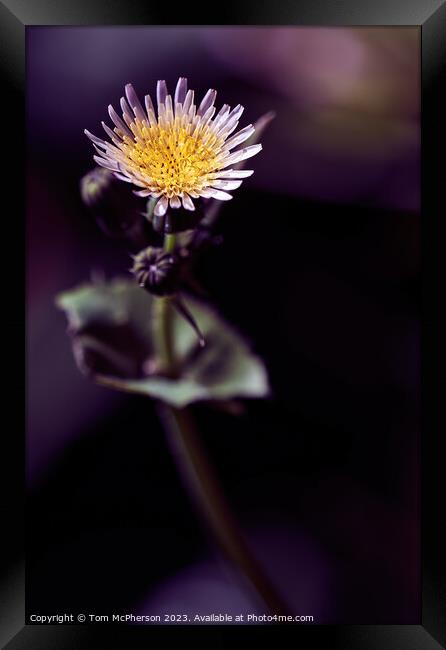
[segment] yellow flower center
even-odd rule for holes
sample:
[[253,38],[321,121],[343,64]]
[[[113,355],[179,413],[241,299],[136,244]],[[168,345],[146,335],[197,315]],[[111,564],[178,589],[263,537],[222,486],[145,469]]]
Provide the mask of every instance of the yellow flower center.
[[199,193],[207,184],[208,175],[220,168],[218,157],[225,139],[216,137],[207,126],[198,128],[191,134],[192,126],[178,124],[177,120],[162,124],[148,126],[137,120],[130,125],[135,139],[125,136],[122,148],[128,160],[128,166],[143,175],[152,191],[161,193],[169,198],[181,195],[185,192]]

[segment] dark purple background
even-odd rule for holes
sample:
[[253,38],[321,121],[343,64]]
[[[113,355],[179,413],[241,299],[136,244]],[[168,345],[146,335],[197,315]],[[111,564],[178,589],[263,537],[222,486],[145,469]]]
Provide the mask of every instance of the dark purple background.
[[246,105],[241,127],[273,108],[278,116],[263,139],[264,151],[255,158],[255,172],[226,207],[222,227],[226,243],[203,259],[199,274],[223,313],[247,334],[268,365],[274,392],[272,401],[252,404],[240,419],[198,407],[194,410],[206,443],[241,522],[256,551],[298,613],[313,614],[317,623],[419,623],[418,453],[419,417],[419,33],[417,29],[275,28],[27,28],[28,201],[28,611],[77,611],[229,611],[251,607],[202,534],[172,466],[152,405],[147,400],[114,394],[87,382],[74,367],[63,315],[53,306],[56,293],[88,278],[92,269],[125,274],[129,261],[124,249],[103,237],[79,201],[79,178],[92,167],[92,148],[82,132],[85,127],[98,134],[109,102],[117,106],[124,84],[131,81],[140,93],[154,92],[156,80],[164,77],[171,86],[183,75],[200,94],[215,86],[219,103]]

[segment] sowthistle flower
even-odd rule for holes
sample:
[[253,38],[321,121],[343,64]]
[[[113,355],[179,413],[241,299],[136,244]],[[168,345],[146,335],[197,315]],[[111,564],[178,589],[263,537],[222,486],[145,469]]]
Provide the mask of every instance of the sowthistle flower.
[[[163,80],[157,83],[157,116],[149,94],[143,108],[132,86],[128,84],[121,102],[122,118],[109,106],[113,129],[102,123],[110,143],[87,132],[98,154],[94,159],[104,169],[91,172],[81,182],[82,199],[95,212],[103,229],[114,236],[137,239],[144,247],[133,258],[132,273],[138,285],[155,296],[153,300],[129,283],[121,281],[102,286],[85,286],[63,296],[59,303],[69,316],[74,353],[80,367],[102,385],[150,396],[157,400],[175,460],[195,503],[227,556],[246,576],[272,613],[287,612],[286,605],[256,562],[236,526],[185,407],[195,401],[204,400],[219,404],[241,396],[264,397],[269,391],[265,369],[241,336],[225,323],[211,307],[194,299],[189,306],[182,298],[183,285],[192,283],[191,266],[197,254],[205,245],[216,241],[212,230],[218,211],[217,202],[203,203],[194,215],[178,212],[182,224],[174,223],[169,208],[195,211],[194,199],[231,200],[231,192],[254,172],[233,167],[262,150],[260,143],[235,149],[256,132],[257,138],[273,116],[268,114],[232,135],[237,127],[244,108],[238,104],[233,110],[226,104],[216,113],[216,90],[209,90],[197,108],[185,78],[179,78],[173,100]],[[112,175],[137,187],[136,196],[151,197],[144,215],[130,205],[130,214],[113,190]],[[164,234],[162,247],[145,243],[141,223],[153,229],[157,238]],[[182,330],[183,319],[194,329],[199,349]]]
[[215,106],[216,90],[208,90],[198,107],[194,102],[194,90],[187,90],[187,79],[179,77],[173,98],[168,92],[165,81],[158,81],[156,93],[157,99],[157,115],[150,95],[146,95],[144,109],[131,83],[125,86],[125,97],[121,97],[122,120],[111,105],[107,108],[114,126],[113,130],[102,121],[102,125],[111,142],[103,140],[85,130],[86,135],[91,139],[98,154],[94,159],[101,166],[113,172],[116,177],[140,188],[135,195],[158,198],[155,210],[155,216],[163,216],[169,208],[184,208],[191,211],[195,209],[193,200],[201,197],[228,200],[232,198],[230,191],[238,188],[244,179],[252,175],[252,170],[233,169],[232,166],[258,153],[262,148],[261,143],[233,151],[253,134],[255,129],[252,123],[231,136],[236,129],[244,109],[240,104],[233,109],[225,103],[217,114]]

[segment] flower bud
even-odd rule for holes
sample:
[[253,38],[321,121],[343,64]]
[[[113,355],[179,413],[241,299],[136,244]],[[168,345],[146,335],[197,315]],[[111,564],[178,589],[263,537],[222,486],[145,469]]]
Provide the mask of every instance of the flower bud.
[[148,247],[133,257],[134,263],[131,270],[139,285],[151,293],[160,296],[174,294],[177,288],[180,272],[180,262],[177,256],[173,253],[169,253],[160,248]]
[[144,202],[133,194],[130,186],[116,179],[113,173],[104,168],[98,167],[88,173],[81,179],[80,186],[81,197],[92,213],[103,232],[109,236],[114,238],[131,240],[140,247],[147,244],[153,240],[150,236],[151,227],[141,214],[144,209]]

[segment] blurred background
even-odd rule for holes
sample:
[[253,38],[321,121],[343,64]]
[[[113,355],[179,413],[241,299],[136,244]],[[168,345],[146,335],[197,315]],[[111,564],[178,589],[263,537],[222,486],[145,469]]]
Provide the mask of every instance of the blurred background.
[[272,108],[278,114],[263,138],[264,151],[254,159],[255,173],[224,208],[221,227],[225,243],[202,258],[198,274],[222,313],[247,336],[269,370],[274,396],[268,401],[248,403],[240,418],[199,405],[193,409],[206,446],[242,526],[260,560],[296,613],[313,615],[316,623],[411,624],[420,621],[419,506],[419,130],[419,30],[415,28],[259,28],[27,27],[27,312],[28,316],[27,547],[27,612],[235,613],[256,610],[203,533],[176,474],[151,401],[105,390],[83,379],[73,361],[64,315],[54,307],[54,296],[102,270],[108,276],[127,273],[129,258],[125,248],[104,236],[80,202],[79,179],[94,166],[91,145],[82,132],[85,127],[99,136],[109,102],[117,107],[125,83],[132,82],[139,94],[154,93],[157,79],[165,79],[172,89],[180,75],[201,95],[210,87],[218,89],[217,103],[244,104],[242,127]]

